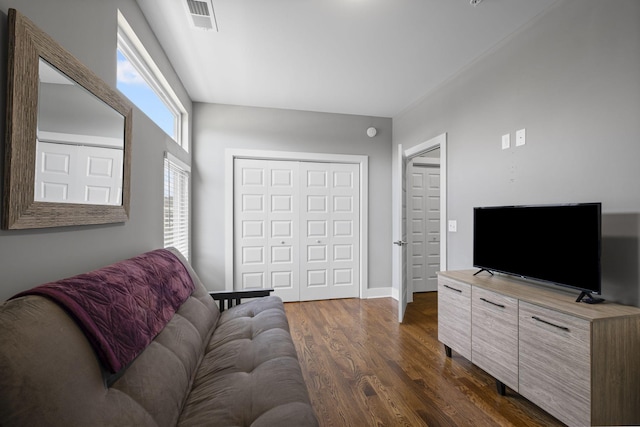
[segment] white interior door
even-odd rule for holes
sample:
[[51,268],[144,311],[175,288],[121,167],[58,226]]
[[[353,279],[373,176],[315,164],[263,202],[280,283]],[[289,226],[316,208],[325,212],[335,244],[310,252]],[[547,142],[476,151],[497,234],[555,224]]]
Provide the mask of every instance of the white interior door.
[[421,291],[437,291],[437,272],[441,270],[440,257],[441,224],[440,193],[441,195],[440,181],[440,166],[429,166],[427,169],[427,185],[426,234],[427,236],[425,274],[426,279],[425,286]]
[[299,301],[299,220],[298,195],[299,191],[298,162],[271,161],[248,159],[236,159],[234,171],[234,253],[235,264],[234,279],[234,289],[263,288],[274,288],[274,293],[286,301]]
[[408,214],[409,218],[408,249],[409,268],[407,272],[410,284],[409,288],[410,292],[437,291],[437,272],[440,268],[440,173],[439,166],[435,165],[421,164],[416,157],[410,164],[408,172]]
[[399,284],[398,313],[399,322],[403,321],[408,299],[406,269],[407,271],[407,245],[406,220],[407,216],[406,195],[407,190],[405,177],[407,165],[407,160],[401,143],[398,146],[398,163],[396,180],[399,186],[399,190],[396,195],[397,199],[394,204],[396,211],[396,228],[400,234],[396,236],[397,240],[393,242],[396,246],[395,252],[398,261],[397,276],[397,283]]
[[357,297],[359,293],[359,243],[360,239],[359,166],[354,164],[337,164],[304,162],[300,163],[301,201],[301,277],[300,300],[313,300]]
[[288,161],[272,161],[252,159],[234,159],[234,289],[270,288],[285,301],[292,301],[355,297],[360,294],[360,176],[358,164],[343,164]]
[[410,295],[414,292],[420,292],[424,285],[426,278],[426,264],[427,260],[426,247],[427,236],[426,229],[426,216],[427,205],[426,182],[425,169],[415,164],[415,159],[409,162],[407,173],[408,187],[407,186],[408,244],[408,268],[407,272],[408,278],[408,290]]
[[299,248],[299,231],[300,227],[299,214],[299,166],[298,162],[268,161],[268,214],[267,218],[268,250],[268,287],[274,288],[274,293],[279,296],[285,301],[297,301],[299,297],[299,270],[298,266],[300,254]]

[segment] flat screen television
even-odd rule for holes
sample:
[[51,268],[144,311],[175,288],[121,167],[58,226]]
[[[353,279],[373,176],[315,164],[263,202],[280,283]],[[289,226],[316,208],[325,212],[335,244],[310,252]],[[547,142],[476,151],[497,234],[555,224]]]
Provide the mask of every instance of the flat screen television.
[[474,207],[473,266],[491,272],[499,272],[571,288],[581,291],[578,301],[586,297],[585,302],[600,302],[590,293],[601,294],[601,203],[581,203],[574,204],[483,207]]

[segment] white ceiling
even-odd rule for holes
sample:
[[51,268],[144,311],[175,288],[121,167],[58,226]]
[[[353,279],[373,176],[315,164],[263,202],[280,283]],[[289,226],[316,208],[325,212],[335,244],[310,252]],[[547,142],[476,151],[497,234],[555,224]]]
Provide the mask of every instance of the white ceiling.
[[183,0],[137,0],[148,21],[193,101],[387,117],[396,116],[554,4],[558,0],[485,0],[477,6],[471,6],[469,0],[212,0],[220,32],[193,29]]

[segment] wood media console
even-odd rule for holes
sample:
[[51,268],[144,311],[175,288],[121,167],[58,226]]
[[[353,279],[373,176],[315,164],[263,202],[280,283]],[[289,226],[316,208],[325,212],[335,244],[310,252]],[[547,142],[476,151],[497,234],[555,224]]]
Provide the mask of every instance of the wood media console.
[[438,281],[438,337],[449,357],[455,351],[494,377],[500,394],[505,394],[507,386],[570,426],[640,424],[640,308],[606,302],[594,305],[575,302],[575,295],[548,287],[538,285],[501,275],[473,275],[476,270],[439,272]]

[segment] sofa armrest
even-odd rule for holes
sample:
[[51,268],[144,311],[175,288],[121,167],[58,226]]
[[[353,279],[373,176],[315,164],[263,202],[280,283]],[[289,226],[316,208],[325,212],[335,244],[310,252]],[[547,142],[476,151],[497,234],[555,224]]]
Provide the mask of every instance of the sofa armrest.
[[[266,289],[259,288],[255,289],[249,289],[238,291],[210,291],[209,294],[215,301],[219,301],[219,308],[221,313],[226,309],[231,308],[232,306],[241,304],[241,299],[246,298],[264,297],[269,295],[275,290],[271,289]],[[225,305],[225,300],[226,302],[226,308]]]

